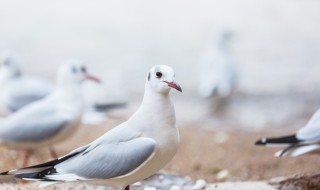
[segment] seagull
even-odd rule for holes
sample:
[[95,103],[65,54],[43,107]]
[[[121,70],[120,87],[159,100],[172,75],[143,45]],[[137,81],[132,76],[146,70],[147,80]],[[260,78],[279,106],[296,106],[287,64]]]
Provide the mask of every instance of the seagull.
[[170,89],[175,89],[182,92],[181,88],[175,81],[175,75],[174,71],[171,67],[164,65],[157,65],[152,67],[146,78],[144,97],[140,106],[136,112],[125,122],[115,127],[88,145],[75,149],[68,154],[52,161],[34,166],[12,170],[0,174],[1,175],[15,175],[15,177],[27,180],[41,181],[48,184],[66,182],[87,182],[102,185],[112,186],[120,190],[129,190],[129,185],[149,177],[154,174],[168,163],[174,156],[177,151],[179,142],[179,133],[175,123],[176,123],[174,106],[169,95]]
[[313,153],[320,152],[320,109],[316,111],[316,112],[311,118],[308,123],[295,134],[276,138],[264,138],[260,140],[259,140],[255,143],[256,145],[275,146],[282,146],[286,147],[286,148],[282,150],[275,153],[275,156],[280,157],[286,156],[290,156],[294,157],[302,155],[309,153]]
[[230,39],[231,35],[230,31],[222,30],[217,33],[213,44],[210,44],[206,49],[201,57],[200,61],[199,70],[199,86],[198,93],[201,97],[205,98],[214,97],[219,97],[224,98],[230,96],[236,84],[237,76],[233,58],[229,48],[228,47],[228,43]]
[[27,105],[15,113],[0,121],[0,145],[19,150],[24,150],[25,152],[23,166],[27,166],[29,157],[33,150],[45,147],[49,147],[51,156],[57,158],[56,154],[52,146],[57,143],[68,138],[72,134],[78,126],[83,112],[84,102],[81,89],[81,84],[86,78],[98,82],[99,80],[95,77],[88,74],[85,66],[79,61],[71,60],[61,66],[61,67],[58,73],[56,89],[49,95],[45,98]]
[[[0,110],[2,114],[8,115],[13,113],[19,110],[25,106],[31,103],[39,100],[44,98],[53,92],[55,88],[53,84],[44,78],[33,76],[29,76],[25,75],[21,66],[20,62],[12,51],[5,51],[0,57]],[[82,123],[92,125],[97,125],[103,122],[106,118],[106,114],[111,110],[124,108],[127,104],[124,102],[97,103],[84,97],[86,103],[85,107],[85,112],[83,115]],[[84,89],[84,94],[89,93]]]
[[7,114],[12,113],[20,109],[26,105],[32,102],[42,99],[48,95],[54,90],[54,86],[48,81],[44,79],[39,77],[27,76],[23,74],[21,66],[19,60],[15,56],[13,52],[7,51],[1,55],[0,62],[0,109],[2,112]]

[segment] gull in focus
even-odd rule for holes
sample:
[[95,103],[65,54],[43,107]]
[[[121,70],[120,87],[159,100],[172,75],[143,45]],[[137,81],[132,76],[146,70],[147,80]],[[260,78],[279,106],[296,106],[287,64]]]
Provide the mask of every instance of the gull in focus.
[[74,133],[79,124],[83,112],[84,102],[81,89],[81,83],[87,78],[98,82],[98,79],[88,74],[85,66],[80,61],[73,60],[63,65],[62,65],[58,73],[56,89],[49,95],[45,98],[29,104],[18,111],[0,121],[0,145],[19,150],[24,150],[25,152],[24,162],[23,166],[27,166],[29,157],[32,151],[40,148],[49,147],[50,151],[52,157],[57,157],[52,145],[68,138],[72,134]]
[[280,157],[286,156],[290,156],[294,157],[302,155],[309,153],[319,153],[320,151],[320,108],[312,117],[309,121],[304,127],[299,130],[298,130],[296,134],[281,137],[273,138],[264,138],[259,140],[254,144],[258,145],[273,146],[279,146],[284,147],[286,148],[282,150],[275,153],[275,156]]
[[151,69],[146,78],[144,97],[140,106],[136,112],[125,122],[112,129],[94,141],[87,145],[74,150],[68,154],[52,161],[38,165],[9,171],[3,173],[0,175],[15,175],[15,177],[27,180],[41,181],[48,184],[66,182],[80,182],[78,181],[110,186],[123,190],[129,190],[129,185],[149,177],[154,174],[168,163],[173,157],[177,151],[179,142],[179,133],[175,123],[176,122],[174,106],[169,95],[170,89],[173,88],[181,92],[181,88],[175,81],[175,75],[174,71],[171,67],[164,65],[156,65]]
[[54,86],[48,81],[42,78],[28,76],[24,75],[19,61],[12,52],[6,51],[1,55],[0,62],[0,109],[2,113],[8,114],[16,111],[20,109],[26,105],[32,102],[42,99],[48,95],[54,90]]

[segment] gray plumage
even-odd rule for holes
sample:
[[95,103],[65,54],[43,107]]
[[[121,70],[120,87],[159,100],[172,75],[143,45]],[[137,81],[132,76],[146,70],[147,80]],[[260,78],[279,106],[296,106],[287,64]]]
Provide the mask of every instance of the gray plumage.
[[68,113],[59,112],[56,107],[52,104],[46,104],[46,106],[40,107],[36,106],[39,104],[32,105],[23,111],[13,115],[4,120],[0,121],[0,141],[12,141],[21,142],[40,141],[48,139],[56,134],[65,126],[72,120],[72,116],[68,116]]
[[65,173],[72,173],[84,178],[105,179],[120,176],[127,174],[135,169],[148,159],[153,152],[155,147],[155,141],[149,138],[140,137],[132,140],[121,142],[117,142],[105,144],[97,144],[93,143],[88,149],[92,149],[89,151],[84,151],[83,153],[71,158],[69,160],[55,166],[56,170],[62,175]]
[[6,112],[10,113],[15,112],[27,105],[35,101],[42,99],[54,91],[54,86],[48,81],[42,78],[28,76],[23,73],[20,62],[12,52],[6,51],[0,57],[0,67],[1,65],[0,74],[0,108],[2,112]]

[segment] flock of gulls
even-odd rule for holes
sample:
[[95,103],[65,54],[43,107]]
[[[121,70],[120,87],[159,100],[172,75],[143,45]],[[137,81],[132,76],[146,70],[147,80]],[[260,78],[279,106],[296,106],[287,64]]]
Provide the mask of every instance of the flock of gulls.
[[[42,186],[58,183],[73,182],[83,182],[114,187],[120,190],[129,190],[130,185],[153,175],[167,164],[174,156],[177,151],[179,142],[179,132],[176,126],[176,122],[174,105],[169,95],[172,89],[182,92],[182,89],[175,79],[175,72],[171,67],[164,65],[155,65],[146,74],[145,90],[141,104],[137,110],[128,120],[113,128],[94,141],[84,146],[78,148],[63,156],[58,157],[54,149],[55,144],[69,138],[79,126],[84,113],[89,104],[85,100],[81,86],[84,81],[89,80],[98,83],[102,83],[99,79],[90,73],[86,66],[79,60],[69,60],[58,69],[55,86],[46,80],[25,75],[16,59],[5,53],[1,60],[0,77],[0,110],[7,115],[0,120],[0,146],[24,152],[23,168],[14,169],[0,173],[0,175],[13,175],[17,178],[40,182]],[[214,46],[209,48],[203,57],[201,66],[204,74],[199,78],[199,95],[203,97],[216,97],[225,98],[230,96],[236,84],[237,74],[227,44],[231,34],[222,31]],[[264,138],[257,141],[255,145],[278,146],[285,146],[284,150],[277,152],[275,156],[297,156],[311,152],[316,152],[320,150],[319,140],[320,136],[320,110],[311,119],[307,125],[295,134],[277,138]],[[33,151],[46,148],[49,150],[53,160],[39,165],[28,166],[28,160]],[[219,53],[212,54],[212,50]]]
[[[90,74],[85,65],[79,61],[74,60],[68,61],[61,66],[57,75],[56,85],[53,89],[44,81],[29,78],[25,77],[14,59],[6,57],[2,60],[1,71],[1,108],[11,114],[0,121],[0,144],[8,148],[25,151],[23,168],[16,169],[1,173],[1,175],[12,175],[25,180],[40,181],[45,185],[54,183],[83,181],[91,183],[111,186],[121,189],[129,189],[129,185],[153,175],[172,159],[177,151],[179,142],[179,133],[175,123],[175,113],[174,106],[169,95],[171,88],[181,92],[181,88],[175,80],[175,72],[171,67],[164,65],[155,65],[147,74],[143,100],[137,111],[125,122],[117,126],[89,144],[78,148],[65,155],[58,158],[52,146],[70,137],[79,126],[85,109],[85,102],[81,85],[86,80],[91,80],[98,83],[101,81],[96,77]],[[46,163],[28,167],[28,158],[34,149],[48,148],[54,160]],[[39,90],[43,86],[45,90]]]

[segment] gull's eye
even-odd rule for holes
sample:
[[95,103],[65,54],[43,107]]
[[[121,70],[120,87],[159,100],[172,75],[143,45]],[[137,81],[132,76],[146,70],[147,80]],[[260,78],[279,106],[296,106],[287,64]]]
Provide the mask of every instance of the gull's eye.
[[77,68],[76,67],[72,67],[72,71],[73,73],[77,73]]
[[157,78],[161,78],[162,77],[162,73],[160,72],[156,72],[156,74]]
[[81,71],[84,73],[88,72],[87,71],[85,67],[81,67]]
[[4,60],[3,64],[6,66],[10,66],[11,62],[10,64],[10,60],[6,59],[7,60]]

